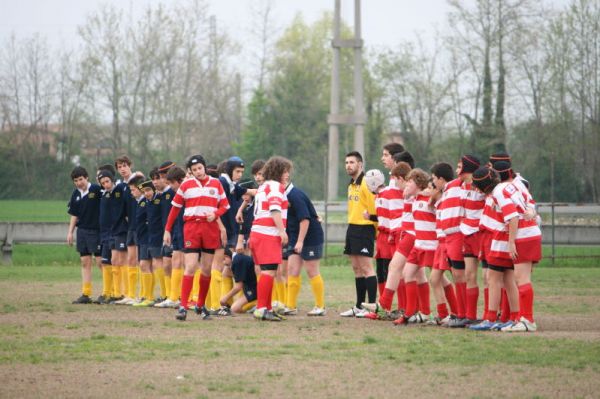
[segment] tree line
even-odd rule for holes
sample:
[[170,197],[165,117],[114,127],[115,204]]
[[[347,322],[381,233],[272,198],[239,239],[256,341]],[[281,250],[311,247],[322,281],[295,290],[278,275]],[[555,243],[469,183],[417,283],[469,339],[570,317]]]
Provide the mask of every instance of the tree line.
[[[30,196],[61,197],[69,190],[67,172],[77,161],[91,168],[126,152],[143,172],[165,159],[181,160],[193,152],[203,152],[214,164],[235,152],[248,162],[278,153],[295,161],[294,181],[316,199],[324,198],[326,168],[335,167],[344,181],[343,165],[325,165],[331,67],[332,14],[327,12],[310,25],[299,15],[287,26],[280,30],[273,18],[273,1],[263,0],[254,11],[251,36],[253,60],[242,60],[239,46],[211,15],[206,3],[200,0],[174,5],[151,5],[136,19],[115,6],[101,6],[79,28],[79,48],[52,49],[39,34],[24,38],[12,37],[0,45],[0,178],[5,188],[0,198],[21,198]],[[484,161],[492,151],[506,150],[513,155],[514,168],[529,179],[537,200],[550,201],[553,178],[556,201],[598,202],[600,191],[600,114],[600,0],[573,0],[563,7],[532,0],[478,0],[472,4],[451,0],[446,25],[431,42],[418,37],[387,49],[366,47],[363,64],[367,123],[365,130],[367,168],[379,167],[380,150],[393,133],[400,135],[420,166],[427,169],[435,161],[455,162],[461,153],[474,153]],[[342,50],[342,109],[352,110],[352,53]],[[352,129],[341,128],[341,155],[352,150]],[[345,26],[342,35],[351,36],[351,29]],[[342,183],[338,193],[343,196],[345,188]]]

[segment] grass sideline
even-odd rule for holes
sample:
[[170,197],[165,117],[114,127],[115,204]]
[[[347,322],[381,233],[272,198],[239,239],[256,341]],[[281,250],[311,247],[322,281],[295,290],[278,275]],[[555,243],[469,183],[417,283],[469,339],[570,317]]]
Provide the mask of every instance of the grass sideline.
[[[339,318],[336,313],[351,305],[354,288],[352,272],[347,265],[322,267],[329,315],[322,318],[309,318],[303,315],[311,306],[310,286],[304,276],[300,302],[301,314],[280,324],[256,323],[248,315],[202,323],[192,315],[187,323],[175,322],[173,310],[145,309],[110,306],[79,306],[69,304],[79,291],[79,268],[76,263],[66,265],[57,263],[32,266],[0,266],[0,397],[170,397],[196,398],[265,397],[396,397],[398,392],[418,392],[418,397],[463,396],[466,388],[468,397],[593,397],[600,387],[600,310],[596,304],[600,298],[600,268],[538,268],[534,273],[537,320],[541,330],[535,334],[509,336],[501,333],[476,333],[431,327],[395,328],[389,323]],[[100,281],[98,270],[94,270],[94,294],[98,292]]]

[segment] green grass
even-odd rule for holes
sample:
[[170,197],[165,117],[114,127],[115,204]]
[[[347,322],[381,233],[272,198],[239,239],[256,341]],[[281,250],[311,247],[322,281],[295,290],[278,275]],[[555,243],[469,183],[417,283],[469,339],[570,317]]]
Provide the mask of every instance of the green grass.
[[68,197],[63,201],[35,200],[4,200],[0,201],[0,222],[69,222],[69,216],[67,213],[67,207]]

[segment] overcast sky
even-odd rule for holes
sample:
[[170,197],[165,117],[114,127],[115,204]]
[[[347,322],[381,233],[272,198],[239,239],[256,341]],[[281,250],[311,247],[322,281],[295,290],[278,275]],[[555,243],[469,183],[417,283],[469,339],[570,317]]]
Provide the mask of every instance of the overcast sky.
[[[13,32],[22,38],[38,32],[48,38],[50,44],[70,47],[77,43],[77,26],[84,23],[86,16],[104,3],[111,3],[128,10],[137,15],[149,4],[158,5],[160,0],[103,0],[0,0],[0,38],[3,42]],[[412,39],[417,31],[427,39],[433,37],[436,25],[440,30],[445,22],[445,16],[449,8],[445,0],[362,0],[363,26],[363,38],[369,47],[393,46],[403,39]],[[207,0],[212,14],[216,15],[219,26],[227,31],[238,41],[243,43],[252,23],[251,2],[257,3],[261,0]],[[314,21],[326,10],[333,10],[334,0],[273,0],[273,9],[277,26],[284,29],[298,12],[302,13],[308,23]],[[342,16],[350,26],[353,21],[354,0],[342,0]]]

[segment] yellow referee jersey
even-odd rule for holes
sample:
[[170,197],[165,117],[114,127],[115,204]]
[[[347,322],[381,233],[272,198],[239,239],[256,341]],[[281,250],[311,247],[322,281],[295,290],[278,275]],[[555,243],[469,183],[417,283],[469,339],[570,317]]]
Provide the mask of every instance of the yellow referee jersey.
[[361,172],[355,181],[351,180],[348,186],[348,223],[356,225],[375,225],[375,222],[365,219],[363,214],[366,209],[370,215],[376,215],[375,202],[375,195],[368,190],[364,176],[364,172]]

